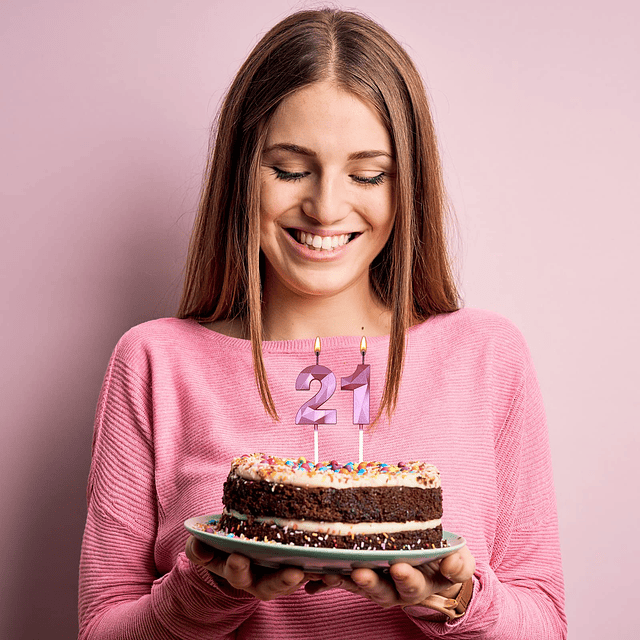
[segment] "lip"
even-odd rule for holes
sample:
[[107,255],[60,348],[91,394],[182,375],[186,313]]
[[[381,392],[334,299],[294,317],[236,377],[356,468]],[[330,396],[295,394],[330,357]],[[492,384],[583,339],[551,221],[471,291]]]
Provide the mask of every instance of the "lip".
[[[308,233],[324,237],[338,235],[342,235],[336,231],[317,230],[311,231],[297,227],[281,228],[288,244],[296,255],[307,260],[317,262],[328,262],[340,259],[353,243],[357,241],[361,234],[357,236],[345,245],[339,246],[330,251],[326,250],[318,251],[305,245],[298,243],[289,233],[287,229],[294,229]],[[343,232],[346,234],[355,232]]]
[[348,235],[362,233],[357,231],[351,230],[331,230],[309,229],[301,227],[297,227],[287,227],[287,229],[291,229],[303,232],[308,234],[317,235],[322,237],[326,237],[340,235]]

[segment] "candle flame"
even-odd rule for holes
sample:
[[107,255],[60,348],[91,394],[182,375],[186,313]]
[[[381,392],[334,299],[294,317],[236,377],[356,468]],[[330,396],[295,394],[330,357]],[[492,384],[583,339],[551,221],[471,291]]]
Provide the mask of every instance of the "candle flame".
[[316,337],[314,345],[314,350],[316,354],[319,354],[321,350],[320,341],[320,336]]
[[363,354],[366,353],[367,349],[367,343],[366,338],[367,337],[363,336],[360,343],[360,350]]

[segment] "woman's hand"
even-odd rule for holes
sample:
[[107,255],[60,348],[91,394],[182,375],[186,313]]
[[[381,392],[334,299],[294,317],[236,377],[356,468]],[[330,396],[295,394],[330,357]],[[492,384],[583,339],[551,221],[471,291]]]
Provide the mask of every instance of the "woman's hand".
[[460,590],[462,583],[471,578],[475,570],[475,561],[468,548],[464,548],[438,561],[415,567],[405,563],[398,563],[391,566],[388,574],[381,574],[369,569],[355,569],[348,577],[334,574],[322,576],[320,581],[313,580],[304,587],[309,594],[319,593],[334,588],[341,588],[365,597],[385,608],[398,605],[403,606],[419,603],[432,594],[438,594],[448,598],[455,598]]
[[260,568],[252,567],[249,559],[242,555],[234,553],[229,555],[211,548],[192,536],[186,542],[185,554],[194,563],[202,566],[223,580],[215,579],[223,591],[227,584],[233,588],[243,590],[263,601],[268,601],[294,592],[309,580],[318,580],[322,577],[317,574],[305,573],[296,567],[289,567],[282,570],[264,570]]

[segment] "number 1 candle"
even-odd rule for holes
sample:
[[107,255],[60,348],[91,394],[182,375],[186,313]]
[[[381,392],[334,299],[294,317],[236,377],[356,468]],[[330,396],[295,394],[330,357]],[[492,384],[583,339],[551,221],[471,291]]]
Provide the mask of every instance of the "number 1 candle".
[[316,356],[316,364],[305,368],[298,375],[295,386],[297,390],[309,390],[312,381],[317,380],[321,383],[321,387],[317,394],[301,406],[296,415],[295,424],[314,424],[314,463],[318,464],[318,424],[337,424],[337,411],[333,409],[320,409],[318,408],[332,396],[336,388],[336,377],[330,369],[319,364],[320,346],[320,338],[316,337],[314,348]]
[[353,390],[353,424],[359,424],[359,462],[363,462],[363,440],[364,424],[370,424],[370,366],[364,363],[367,346],[366,339],[363,335],[360,345],[360,349],[362,356],[362,364],[357,365],[356,369],[351,376],[341,378],[341,389],[346,390]]

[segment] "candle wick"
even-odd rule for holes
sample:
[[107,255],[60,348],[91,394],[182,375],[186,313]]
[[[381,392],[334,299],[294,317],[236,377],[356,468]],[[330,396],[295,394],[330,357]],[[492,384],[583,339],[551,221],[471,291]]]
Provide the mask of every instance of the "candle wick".
[[316,352],[316,365],[320,364],[319,363],[319,357],[320,353],[318,352]]
[[362,364],[365,364],[365,354],[366,352],[364,350],[360,353],[362,353]]

